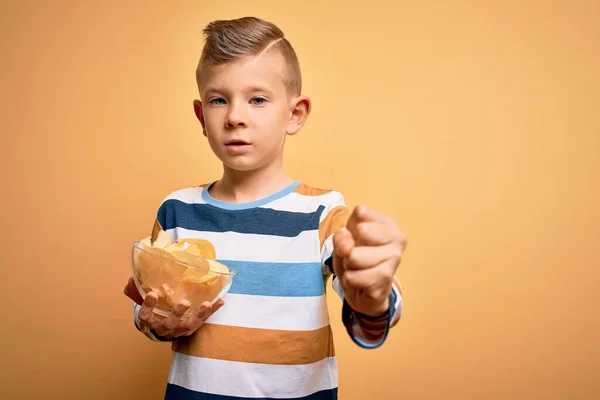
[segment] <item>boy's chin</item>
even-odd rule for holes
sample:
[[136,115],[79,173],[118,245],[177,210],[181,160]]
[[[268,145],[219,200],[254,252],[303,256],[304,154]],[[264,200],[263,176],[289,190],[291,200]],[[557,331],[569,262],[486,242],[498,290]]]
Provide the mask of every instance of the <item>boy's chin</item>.
[[255,161],[246,159],[247,160],[243,160],[238,158],[237,160],[228,160],[230,159],[221,160],[224,166],[225,167],[230,170],[240,172],[249,172],[261,168],[261,165]]

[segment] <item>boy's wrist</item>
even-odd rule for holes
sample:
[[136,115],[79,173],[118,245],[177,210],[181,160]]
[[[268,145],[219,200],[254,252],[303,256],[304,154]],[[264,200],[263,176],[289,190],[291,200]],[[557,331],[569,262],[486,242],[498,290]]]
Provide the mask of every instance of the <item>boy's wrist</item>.
[[395,311],[397,295],[392,289],[389,296],[388,306],[387,310],[377,315],[372,315],[361,313],[353,309],[345,298],[343,303],[342,314],[342,320],[352,340],[362,348],[373,349],[382,345],[385,341],[389,332]]
[[368,312],[361,312],[353,309],[355,315],[366,320],[370,321],[374,321],[385,320],[389,317],[390,311],[390,306],[389,295],[382,304],[381,306],[375,307],[372,311]]
[[381,312],[377,314],[369,314],[363,313],[356,311],[354,311],[354,313],[357,318],[372,322],[384,322],[388,320],[390,313],[389,306],[389,302],[388,302],[384,312]]
[[176,337],[168,336],[162,336],[157,333],[154,329],[150,328],[148,328],[148,329],[153,336],[158,340],[162,342],[170,342],[176,339],[174,338]]
[[367,326],[371,328],[382,327],[387,327],[390,322],[391,322],[392,316],[395,312],[395,303],[398,295],[392,290],[381,307],[377,307],[372,313],[366,313],[355,310],[345,299],[344,303],[351,318],[361,325]]

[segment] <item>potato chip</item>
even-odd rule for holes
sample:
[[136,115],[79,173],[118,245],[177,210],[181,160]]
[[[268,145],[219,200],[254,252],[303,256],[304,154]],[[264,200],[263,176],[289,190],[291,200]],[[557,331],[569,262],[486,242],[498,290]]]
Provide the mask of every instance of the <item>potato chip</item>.
[[183,247],[187,243],[191,248],[192,246],[198,249],[201,255],[205,258],[212,260],[216,260],[216,252],[214,247],[212,243],[206,239],[192,238],[185,238],[177,240],[176,244]]

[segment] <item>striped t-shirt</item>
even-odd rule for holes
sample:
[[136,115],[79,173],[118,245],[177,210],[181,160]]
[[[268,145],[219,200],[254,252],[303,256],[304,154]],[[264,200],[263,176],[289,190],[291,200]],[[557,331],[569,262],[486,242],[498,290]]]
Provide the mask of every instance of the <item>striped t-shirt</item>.
[[[213,198],[209,192],[210,184],[178,190],[168,195],[159,207],[154,229],[165,229],[173,241],[183,238],[203,238],[211,241],[216,250],[217,260],[236,271],[230,291],[223,297],[224,305],[191,336],[176,339],[172,343],[172,360],[165,399],[293,399],[328,400],[337,399],[338,374],[332,334],[325,296],[327,279],[332,275],[332,234],[345,225],[350,213],[340,192],[316,189],[295,181],[286,188],[259,201],[240,204],[227,203]],[[358,346],[374,349],[384,342],[389,330],[400,318],[402,303],[400,286],[396,282],[390,296],[390,314],[379,321],[370,321],[356,315],[344,301],[342,319],[349,335]],[[138,316],[139,306],[135,305],[134,312],[136,327],[154,341],[166,340],[140,324]],[[334,275],[332,286],[343,301],[343,292]]]

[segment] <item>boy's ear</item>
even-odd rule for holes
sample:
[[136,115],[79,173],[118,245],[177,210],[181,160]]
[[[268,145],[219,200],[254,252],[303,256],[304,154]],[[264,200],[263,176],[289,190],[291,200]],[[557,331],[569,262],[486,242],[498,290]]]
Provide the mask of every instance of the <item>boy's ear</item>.
[[206,136],[205,122],[202,109],[202,104],[200,100],[194,100],[193,104],[194,108],[194,111],[196,116],[202,125],[203,131],[204,136]]
[[310,113],[312,105],[309,97],[305,96],[300,96],[295,98],[294,98],[291,104],[291,117],[288,123],[286,131],[287,135],[293,135],[297,133],[302,127],[306,121]]

